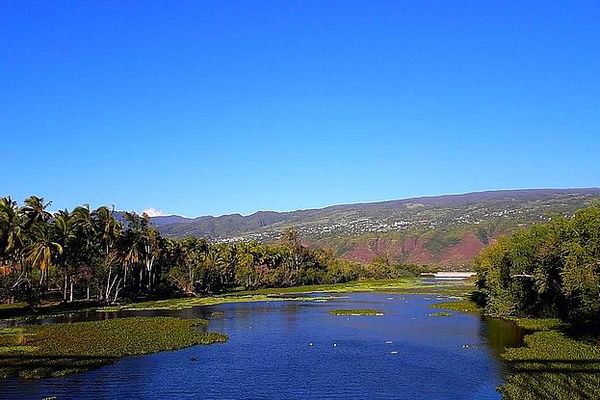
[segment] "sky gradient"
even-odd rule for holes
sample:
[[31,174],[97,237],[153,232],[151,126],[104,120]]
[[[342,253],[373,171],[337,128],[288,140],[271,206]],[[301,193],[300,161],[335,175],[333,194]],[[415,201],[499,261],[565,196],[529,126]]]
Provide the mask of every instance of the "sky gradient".
[[81,203],[114,205],[119,209],[139,211],[149,207],[187,216],[319,207],[334,204],[505,188],[600,187],[600,2],[362,1],[128,1],[4,1],[0,2],[0,193],[20,200],[33,193],[53,201],[52,209],[71,208]]

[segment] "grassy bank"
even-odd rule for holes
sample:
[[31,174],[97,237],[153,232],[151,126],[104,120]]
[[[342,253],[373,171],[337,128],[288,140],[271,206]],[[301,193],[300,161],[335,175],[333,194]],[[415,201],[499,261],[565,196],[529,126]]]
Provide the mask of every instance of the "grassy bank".
[[439,309],[443,309],[461,312],[478,314],[482,314],[482,309],[475,303],[471,300],[466,298],[462,298],[454,301],[439,302],[430,305],[431,308]]
[[153,317],[149,318],[135,317],[69,324],[58,324],[0,329],[0,377],[19,376],[25,378],[35,378],[64,375],[83,371],[113,362],[122,357],[177,349],[200,344],[207,344],[226,341],[227,336],[205,331],[208,321],[199,319],[185,319],[166,317]]
[[[501,357],[509,364],[512,372],[508,375],[505,383],[499,389],[505,399],[515,400],[562,399],[577,400],[600,398],[600,348],[595,345],[569,337],[561,331],[547,328],[551,322],[543,322],[540,327],[545,330],[534,332],[525,338],[526,347],[508,349]],[[533,326],[528,322],[527,327]]]

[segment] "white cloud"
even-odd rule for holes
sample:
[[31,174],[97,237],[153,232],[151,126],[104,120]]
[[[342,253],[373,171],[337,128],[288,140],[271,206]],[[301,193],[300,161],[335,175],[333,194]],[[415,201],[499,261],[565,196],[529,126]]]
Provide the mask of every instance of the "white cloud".
[[144,213],[148,215],[150,217],[165,216],[166,214],[160,210],[150,207],[151,208],[147,208],[141,212]]

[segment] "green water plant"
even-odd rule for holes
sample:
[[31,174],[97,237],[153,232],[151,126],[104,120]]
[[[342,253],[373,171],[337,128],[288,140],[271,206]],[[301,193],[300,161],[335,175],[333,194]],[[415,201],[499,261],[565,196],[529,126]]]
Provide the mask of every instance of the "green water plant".
[[384,315],[383,311],[379,310],[371,309],[336,309],[328,312],[332,315],[341,316],[382,316]]
[[227,336],[206,331],[208,321],[200,319],[185,319],[170,317],[132,317],[69,324],[65,323],[0,330],[0,377],[19,376],[25,378],[36,378],[65,375],[86,370],[117,361],[120,357],[145,354],[177,349],[196,345],[223,342],[227,340]]
[[441,311],[439,312],[430,313],[429,316],[436,317],[448,317],[452,316],[452,314],[448,312]]

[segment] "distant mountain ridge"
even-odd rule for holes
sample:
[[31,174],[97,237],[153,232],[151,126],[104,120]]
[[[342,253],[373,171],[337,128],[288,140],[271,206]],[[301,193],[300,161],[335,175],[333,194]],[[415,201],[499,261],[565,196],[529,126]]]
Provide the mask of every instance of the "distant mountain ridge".
[[307,243],[328,247],[340,256],[367,262],[377,256],[384,256],[395,262],[403,262],[452,265],[470,263],[480,249],[500,235],[547,218],[550,213],[569,214],[586,205],[594,199],[600,199],[600,188],[583,188],[579,189],[534,189],[490,191],[403,199],[369,203],[335,205],[318,209],[310,209],[285,212],[261,211],[245,216],[238,214],[189,218],[174,215],[154,217],[150,220],[164,235],[173,237],[200,236],[216,241],[230,241],[247,240],[270,241],[277,239],[285,227],[292,226],[299,230]]

